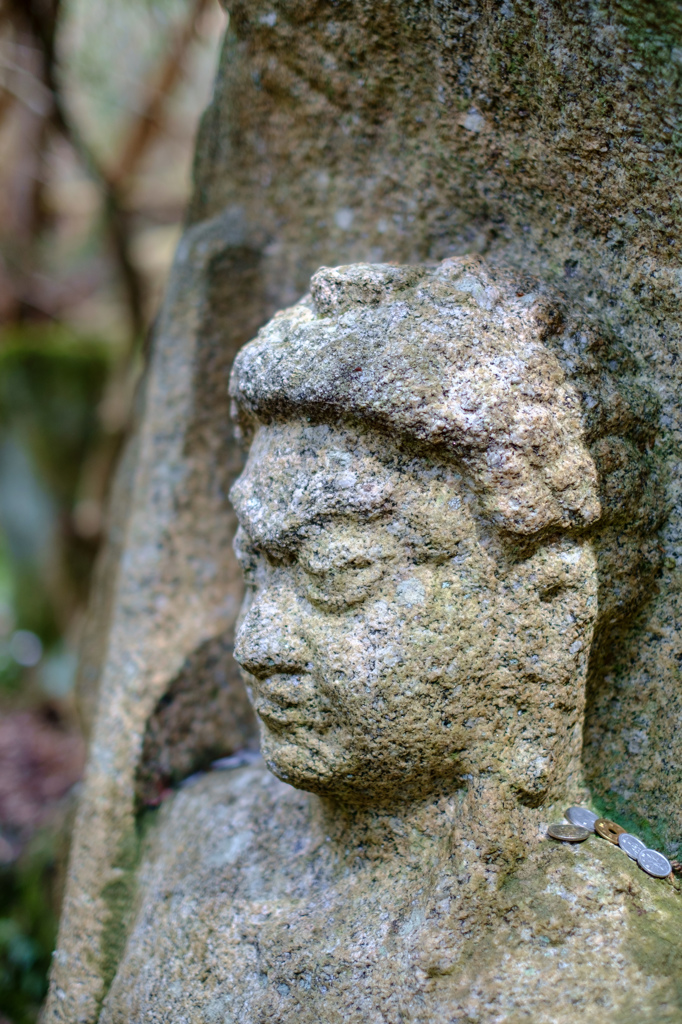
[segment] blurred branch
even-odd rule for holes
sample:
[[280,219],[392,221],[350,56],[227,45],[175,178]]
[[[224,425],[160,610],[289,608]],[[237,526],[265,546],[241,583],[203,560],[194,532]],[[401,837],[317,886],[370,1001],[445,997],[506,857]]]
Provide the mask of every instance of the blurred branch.
[[0,57],[0,69],[14,72],[18,77],[22,85],[12,84],[6,82],[2,85],[4,101],[10,105],[13,100],[17,100],[25,105],[35,114],[39,116],[45,116],[50,109],[52,100],[50,92],[42,81],[28,69],[12,61]]
[[52,102],[48,120],[53,128],[64,136],[78,155],[89,173],[101,188],[103,193],[106,224],[125,291],[133,339],[140,339],[145,329],[143,281],[134,264],[131,248],[131,235],[127,217],[117,188],[71,121],[64,104],[57,72],[56,49],[56,37],[62,0],[6,0],[6,10],[15,24],[29,31],[41,51],[43,82],[51,94]]
[[0,124],[1,124],[5,116],[14,104],[16,97],[12,92],[3,86],[3,90],[0,94]]
[[[101,163],[71,118],[65,104],[58,75],[56,41],[63,0],[4,0],[0,9],[14,24],[28,31],[42,57],[42,82],[36,79],[35,84],[44,90],[48,101],[41,112],[50,126],[67,140],[102,193],[105,223],[125,294],[132,339],[129,357],[146,331],[144,279],[136,267],[132,249],[132,231],[125,199],[134,173],[165,120],[168,99],[182,75],[184,59],[196,33],[198,23],[212,0],[194,0],[185,20],[174,32],[159,66],[151,78],[151,85],[140,114],[134,118],[125,135],[118,163],[110,170]],[[0,118],[11,102],[11,89],[0,93]],[[38,185],[34,202],[38,216],[41,200]]]
[[[199,20],[209,6],[210,0],[194,0],[184,22],[175,32],[169,43],[168,51],[162,59],[140,113],[133,121],[126,134],[118,164],[112,169],[105,168],[99,161],[71,118],[61,92],[57,69],[56,38],[62,0],[5,0],[4,8],[14,24],[28,30],[41,51],[43,86],[50,97],[48,121],[72,146],[89,174],[98,184],[103,198],[104,218],[124,289],[133,341],[139,341],[146,329],[143,279],[136,267],[132,252],[130,217],[125,204],[125,197],[133,174],[164,122],[168,98],[181,77],[185,55],[196,34]],[[0,117],[3,104],[0,99]]]
[[110,376],[99,414],[105,432],[85,462],[73,514],[73,526],[79,536],[96,540],[101,526],[101,511],[111,473],[130,416],[137,353],[147,328],[145,278],[136,265],[133,250],[136,211],[129,209],[129,198],[137,169],[167,121],[169,99],[182,77],[188,52],[198,32],[199,22],[214,0],[190,0],[185,18],[171,32],[135,114],[126,127],[115,163],[109,167],[100,159],[71,116],[63,94],[58,65],[56,43],[63,0],[0,0],[0,14],[14,35],[14,60],[5,63],[14,76],[9,89],[33,119],[34,142],[21,129],[22,147],[31,153],[31,170],[19,179],[33,181],[32,192],[20,210],[26,244],[16,268],[9,252],[4,269],[0,262],[0,298],[13,319],[48,317],[59,321],[70,305],[97,288],[106,273],[106,263],[96,261],[59,285],[39,272],[39,238],[49,220],[49,205],[44,202],[42,192],[47,177],[39,171],[45,160],[50,133],[56,133],[66,140],[90,178],[96,183],[102,200],[103,220],[119,278],[124,288],[131,341]]
[[141,112],[134,120],[128,131],[118,163],[109,175],[110,181],[118,186],[123,185],[132,175],[153,138],[163,125],[167,100],[181,77],[186,54],[195,36],[199,20],[209,6],[211,0],[194,0],[186,22],[177,29],[169,43],[169,51],[153,77],[150,90]]

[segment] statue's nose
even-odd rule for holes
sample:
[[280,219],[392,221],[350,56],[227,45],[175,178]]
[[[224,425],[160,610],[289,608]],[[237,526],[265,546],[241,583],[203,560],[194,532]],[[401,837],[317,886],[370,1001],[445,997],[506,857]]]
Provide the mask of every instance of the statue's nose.
[[301,623],[296,611],[296,599],[292,593],[281,593],[278,599],[273,593],[255,597],[237,632],[234,655],[239,664],[248,672],[257,677],[263,677],[280,672],[297,673],[303,671],[310,660],[310,655],[305,641],[301,635]]

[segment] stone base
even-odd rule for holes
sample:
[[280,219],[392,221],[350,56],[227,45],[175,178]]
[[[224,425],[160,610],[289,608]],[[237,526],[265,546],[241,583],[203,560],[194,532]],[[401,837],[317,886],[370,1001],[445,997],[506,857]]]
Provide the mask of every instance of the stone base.
[[[490,885],[467,848],[456,848],[440,864],[426,856],[423,871],[415,871],[411,858],[362,847],[350,849],[325,836],[317,798],[287,786],[258,764],[230,772],[209,774],[167,800],[151,826],[139,876],[138,901],[124,956],[104,1005],[101,1024],[162,1021],[167,1024],[251,1024],[268,1021],[325,1024],[379,1024],[452,1022],[560,1024],[682,1021],[682,966],[674,952],[682,930],[682,899],[668,882],[649,878],[617,848],[595,837],[574,847],[538,837],[535,848],[497,888]],[[419,834],[409,839],[418,848]]]

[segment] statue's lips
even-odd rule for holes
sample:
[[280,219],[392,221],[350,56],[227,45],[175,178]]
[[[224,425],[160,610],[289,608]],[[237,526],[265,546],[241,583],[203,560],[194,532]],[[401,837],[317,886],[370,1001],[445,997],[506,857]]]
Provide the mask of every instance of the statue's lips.
[[315,695],[310,685],[305,686],[304,677],[279,673],[259,680],[252,688],[252,699],[255,711],[265,724],[276,730],[285,727],[314,727],[317,708],[311,708],[311,702],[315,702]]
[[285,726],[290,726],[303,723],[294,722],[292,715],[283,709],[277,707],[266,701],[255,701],[255,709],[260,719],[267,725],[276,729]]

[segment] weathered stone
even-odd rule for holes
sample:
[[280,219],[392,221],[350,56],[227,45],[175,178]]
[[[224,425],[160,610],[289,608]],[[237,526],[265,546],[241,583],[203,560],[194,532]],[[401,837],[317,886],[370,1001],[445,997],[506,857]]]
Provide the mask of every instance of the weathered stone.
[[[95,709],[89,763],[77,819],[51,999],[45,1014],[69,1021],[94,1020],[121,953],[139,849],[135,812],[144,801],[157,802],[163,786],[254,739],[254,723],[230,659],[233,625],[241,597],[241,583],[232,548],[234,520],[225,495],[243,460],[233,441],[225,382],[234,352],[253,333],[262,317],[262,299],[254,281],[254,258],[238,218],[228,215],[189,231],[178,252],[166,312],[159,326],[160,343],[153,352],[139,426],[119,475],[110,551],[105,553],[102,587],[88,631],[81,681],[86,708]],[[183,710],[189,674],[198,699],[211,701],[212,721],[187,723]],[[244,298],[235,312],[224,279]],[[100,675],[97,702],[92,694],[96,676]],[[220,277],[220,300],[215,296],[216,274]],[[215,741],[222,723],[223,738]]]
[[[509,265],[524,291],[528,274],[563,292],[567,319],[586,317],[620,354],[594,372],[612,376],[596,400],[618,422],[621,390],[644,430],[638,437],[619,421],[620,448],[591,437],[589,416],[580,413],[584,444],[601,479],[599,521],[585,525],[584,548],[597,554],[586,580],[599,587],[597,612],[615,597],[609,630],[596,631],[586,696],[582,766],[599,810],[673,854],[682,836],[682,753],[679,616],[680,286],[680,17],[677,3],[520,1],[497,4],[257,2],[233,3],[224,61],[198,146],[196,192],[150,366],[144,415],[120,485],[116,532],[83,672],[90,693],[100,695],[46,1020],[93,1021],[118,970],[104,1015],[124,1020],[335,1019],[525,1020],[682,1020],[675,982],[679,952],[678,897],[593,836],[575,852],[537,839],[552,799],[567,771],[567,790],[578,800],[577,735],[570,753],[554,737],[557,772],[532,774],[532,759],[507,751],[488,781],[434,797],[429,814],[411,805],[420,827],[402,836],[395,815],[355,806],[348,791],[341,820],[321,810],[339,797],[302,795],[256,767],[208,777],[170,799],[152,821],[141,866],[135,807],[159,778],[174,780],[215,754],[215,729],[162,710],[166,694],[185,694],[192,672],[215,643],[228,654],[240,586],[228,544],[234,524],[224,494],[241,467],[228,431],[225,385],[232,354],[270,315],[297,300],[320,264],[435,261],[461,253],[484,253],[490,267]],[[517,546],[520,563],[531,556],[526,533],[500,527],[531,509],[542,511],[560,543],[578,543],[576,515],[589,509],[589,475],[564,496],[545,474],[543,498],[497,507],[476,467],[477,451],[461,451],[502,555]],[[619,533],[616,516],[624,493],[647,509],[641,475],[668,482],[653,518]],[[392,403],[378,418],[395,435],[373,452],[365,424],[350,449],[382,464],[401,437]],[[551,330],[543,343],[576,393],[591,372],[578,357],[575,377]],[[372,937],[372,901],[385,901],[390,945]],[[236,744],[230,707],[245,708],[234,683],[217,710]],[[405,616],[415,616],[421,591],[408,580],[401,593]],[[300,392],[283,390],[290,426],[315,413],[294,412]],[[660,399],[660,417],[633,402],[638,387]],[[581,682],[573,680],[566,717],[580,721]],[[348,398],[362,421],[362,393],[336,390],[335,402]],[[486,860],[491,831],[505,823],[500,851]],[[355,836],[334,864],[324,851],[351,833]],[[654,539],[660,518],[663,565],[656,581]],[[255,443],[266,449],[278,420],[260,426]],[[415,929],[423,940],[425,968],[412,959]],[[471,752],[478,758],[486,742],[474,722]],[[422,437],[419,458],[434,458],[433,438]],[[445,833],[458,851],[443,870]],[[328,963],[333,939],[342,965],[335,976]],[[233,817],[212,839],[210,819],[226,820],[228,806]],[[487,467],[492,482],[505,476],[505,462]],[[434,524],[413,523],[416,541]],[[326,977],[341,978],[331,1001]],[[529,746],[551,742],[540,729]],[[571,998],[556,1004],[554,983]],[[520,846],[508,844],[517,820]],[[598,522],[612,523],[610,544]],[[246,743],[253,733],[242,709]],[[571,438],[570,415],[559,432]],[[256,988],[265,973],[274,986]]]
[[[588,666],[600,673],[611,626],[645,600],[659,566],[660,499],[652,455],[658,404],[627,378],[628,354],[593,318],[565,309],[553,295],[467,259],[449,259],[435,268],[362,265],[317,272],[310,297],[274,318],[236,358],[230,389],[243,430],[251,440],[249,459],[231,494],[241,525],[235,541],[248,586],[235,647],[260,723],[264,763],[289,786],[275,786],[260,767],[206,779],[181,794],[156,827],[141,866],[128,940],[101,1015],[102,1024],[154,1019],[331,1021],[469,1019],[494,1022],[501,1012],[551,1022],[623,1007],[613,983],[624,973],[636,991],[627,997],[641,1019],[679,1019],[675,972],[665,962],[643,975],[623,889],[645,892],[625,857],[611,862],[596,836],[583,860],[567,859],[546,836],[547,811],[584,796],[580,759]],[[648,910],[659,928],[682,926],[681,898],[666,884]],[[585,880],[600,892],[597,922],[587,910]],[[550,999],[530,980],[537,970],[551,987]],[[623,557],[611,557],[616,536]],[[568,971],[549,966],[557,955]]]
[[[518,862],[498,887],[469,830],[462,828],[463,791],[408,828],[400,817],[348,810],[342,820],[315,809],[311,798],[274,778],[260,767],[206,776],[163,809],[141,872],[136,927],[102,1015],[102,1022],[157,1021],[266,1021],[341,1022],[531,1021],[538,1024],[576,1024],[581,1020],[680,1021],[678,949],[682,899],[664,882],[650,878],[618,848],[593,836],[575,849],[541,838],[539,817],[536,854]],[[476,824],[475,808],[467,809]]]

